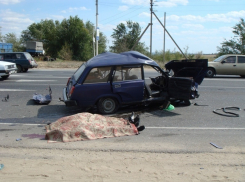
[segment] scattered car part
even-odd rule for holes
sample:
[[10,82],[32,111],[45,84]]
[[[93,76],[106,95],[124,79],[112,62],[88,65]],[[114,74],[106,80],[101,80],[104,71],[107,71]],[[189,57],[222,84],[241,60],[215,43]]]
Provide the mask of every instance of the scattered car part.
[[209,106],[207,105],[201,105],[197,103],[194,103],[195,106]]
[[[239,114],[231,112],[227,112],[226,110],[239,110],[237,111],[242,110],[238,107],[225,107],[223,108],[216,109],[212,112],[214,113],[222,116],[231,117],[239,117]],[[225,113],[227,114],[220,113],[216,111],[221,110]]]
[[219,149],[223,149],[224,148],[220,147],[217,145],[211,142],[210,144],[215,147]]
[[36,103],[41,104],[49,104],[51,102],[52,98],[52,91],[50,85],[49,88],[49,94],[48,94],[44,96],[45,95],[35,93],[33,96],[33,99]]
[[1,100],[4,102],[8,102],[9,98],[9,94],[8,93],[6,97],[3,97],[5,98]]

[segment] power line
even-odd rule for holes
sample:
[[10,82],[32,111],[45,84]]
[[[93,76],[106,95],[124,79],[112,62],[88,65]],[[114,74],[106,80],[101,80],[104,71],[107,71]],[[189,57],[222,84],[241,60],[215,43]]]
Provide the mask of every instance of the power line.
[[[112,22],[118,19],[126,16],[130,14],[135,13],[135,11],[142,9],[141,7],[139,8],[136,9],[136,10],[128,12],[122,12],[126,14],[116,18],[113,17],[118,15],[120,14],[117,14],[113,16],[112,16],[109,18],[102,20],[101,22],[111,18],[115,18],[106,22],[104,22],[105,24],[108,23]],[[137,13],[138,15],[138,12]]]
[[[108,20],[106,19],[114,18],[114,17],[124,13],[128,12],[129,9],[132,9],[137,6],[134,6],[130,8],[126,11],[121,12],[113,15],[109,17],[102,20],[100,21]],[[139,8],[138,7],[138,9],[139,9]]]

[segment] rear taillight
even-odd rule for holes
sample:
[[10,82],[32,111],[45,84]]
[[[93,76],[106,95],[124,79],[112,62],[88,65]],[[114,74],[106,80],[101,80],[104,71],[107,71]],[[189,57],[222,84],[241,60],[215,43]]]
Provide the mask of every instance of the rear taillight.
[[32,64],[31,60],[28,60],[30,64]]
[[75,87],[73,85],[72,88],[70,90],[68,97],[72,97],[71,96],[74,91]]
[[67,87],[70,81],[71,77],[68,79],[66,86],[67,84]]

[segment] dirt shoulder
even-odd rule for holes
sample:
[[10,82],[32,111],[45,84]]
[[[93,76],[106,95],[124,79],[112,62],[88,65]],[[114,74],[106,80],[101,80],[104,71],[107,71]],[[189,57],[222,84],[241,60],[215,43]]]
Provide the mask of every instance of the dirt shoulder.
[[6,148],[0,147],[0,163],[5,165],[0,171],[1,180],[6,182],[21,181],[30,182],[34,180],[39,181],[52,181],[56,180],[73,181],[172,181],[245,181],[245,158],[244,154],[210,153],[188,154],[155,153],[133,152],[109,152],[97,151],[71,150],[49,149]]

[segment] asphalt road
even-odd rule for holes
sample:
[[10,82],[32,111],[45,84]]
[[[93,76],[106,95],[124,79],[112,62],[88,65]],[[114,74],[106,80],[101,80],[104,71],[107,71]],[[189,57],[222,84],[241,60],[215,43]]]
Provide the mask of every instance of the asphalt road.
[[[61,117],[82,112],[79,108],[71,107],[65,107],[64,103],[59,101],[59,97],[62,97],[62,91],[68,79],[75,70],[69,69],[56,69],[52,70],[32,69],[25,73],[12,74],[7,80],[0,80],[0,146],[19,147],[82,149],[97,150],[144,151],[185,153],[192,152],[214,152],[245,153],[245,99],[244,94],[245,84],[245,80],[237,76],[221,76],[210,79],[205,79],[199,89],[200,97],[192,101],[192,105],[187,107],[181,106],[177,107],[172,111],[165,111],[157,109],[140,113],[141,123],[147,127],[140,135],[105,139],[99,140],[51,144],[43,139],[45,134],[44,126],[48,123],[53,122]],[[49,105],[35,105],[31,99],[34,93],[48,94],[48,85],[51,85],[53,100]],[[232,112],[239,114],[239,117],[227,117],[214,114],[212,110],[229,106],[239,107],[241,110]],[[9,102],[2,101],[9,93]],[[210,144],[211,142],[223,148],[219,149]],[[22,139],[17,142],[16,139]]]

